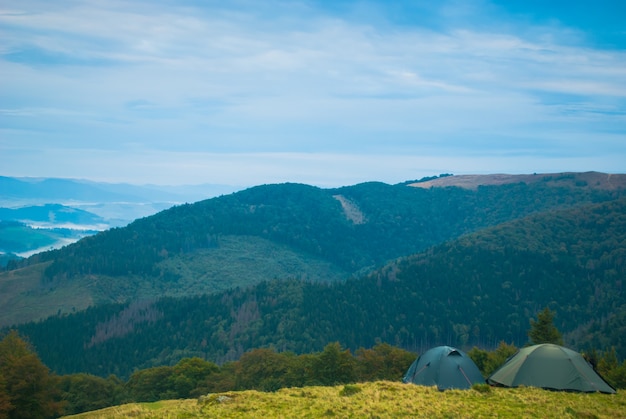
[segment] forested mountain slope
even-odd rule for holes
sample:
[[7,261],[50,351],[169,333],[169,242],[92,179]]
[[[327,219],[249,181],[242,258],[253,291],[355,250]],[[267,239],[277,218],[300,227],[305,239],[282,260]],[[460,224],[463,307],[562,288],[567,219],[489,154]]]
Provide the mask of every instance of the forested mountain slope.
[[613,201],[539,213],[491,227],[433,247],[423,252],[395,260],[364,276],[330,284],[310,281],[276,280],[216,294],[179,299],[169,298],[151,302],[96,307],[74,315],[52,318],[42,323],[23,325],[19,330],[32,341],[46,365],[61,373],[84,371],[105,376],[111,373],[126,377],[133,369],[173,363],[185,356],[199,356],[218,363],[236,359],[248,349],[267,346],[299,353],[319,351],[329,342],[337,341],[349,348],[370,347],[380,341],[419,352],[442,343],[467,348],[476,345],[491,349],[501,340],[520,346],[526,343],[530,320],[546,305],[556,312],[556,326],[565,334],[566,344],[580,350],[593,347],[604,350],[614,346],[620,358],[626,357],[626,315],[626,301],[622,278],[626,277],[626,197]]
[[569,174],[563,177],[544,177],[533,183],[522,182],[465,189],[456,187],[422,188],[373,182],[335,189],[324,189],[298,184],[263,185],[229,195],[175,207],[152,216],[140,219],[123,228],[115,228],[84,239],[62,249],[39,254],[21,262],[11,263],[9,271],[0,274],[0,326],[38,319],[54,314],[71,312],[102,303],[155,298],[162,295],[179,296],[218,292],[237,286],[244,287],[266,279],[307,278],[311,280],[335,281],[361,274],[393,259],[417,252],[467,233],[531,214],[556,208],[568,208],[588,203],[614,200],[624,194],[624,190],[598,187]]

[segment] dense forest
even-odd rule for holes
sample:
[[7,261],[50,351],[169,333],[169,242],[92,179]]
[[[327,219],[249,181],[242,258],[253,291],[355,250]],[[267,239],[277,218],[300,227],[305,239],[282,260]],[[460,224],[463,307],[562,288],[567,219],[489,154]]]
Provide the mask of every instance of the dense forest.
[[570,208],[589,203],[612,201],[624,195],[624,190],[596,188],[582,181],[574,173],[560,176],[548,176],[532,183],[523,182],[467,189],[454,187],[424,189],[403,184],[393,185],[373,182],[333,189],[325,189],[299,184],[262,185],[233,194],[172,208],[150,217],[139,219],[126,227],[110,229],[58,250],[40,253],[20,262],[9,262],[7,271],[0,274],[0,301],[7,309],[0,314],[0,325],[4,326],[43,318],[59,313],[70,313],[94,305],[131,300],[153,299],[162,296],[181,297],[226,291],[237,286],[243,288],[271,279],[306,279],[337,282],[371,272],[391,260],[419,252],[466,234],[522,217],[555,209]]
[[607,350],[614,348],[619,359],[626,358],[625,298],[623,283],[626,271],[626,198],[539,213],[491,227],[430,248],[423,252],[394,260],[374,271],[339,282],[327,283],[297,280],[271,280],[219,293],[183,298],[171,298],[97,306],[76,314],[56,316],[39,323],[24,324],[17,329],[30,339],[46,364],[59,374],[85,372],[105,377],[110,374],[127,378],[135,369],[174,364],[184,357],[196,357],[220,364],[238,359],[251,348],[268,348],[300,354],[320,351],[327,342],[337,342],[351,350],[386,343],[414,352],[421,352],[433,346],[444,344],[465,348],[477,347],[493,349],[502,341],[519,346],[526,344],[529,321],[545,306],[556,312],[555,324],[564,334],[565,344],[580,350]]

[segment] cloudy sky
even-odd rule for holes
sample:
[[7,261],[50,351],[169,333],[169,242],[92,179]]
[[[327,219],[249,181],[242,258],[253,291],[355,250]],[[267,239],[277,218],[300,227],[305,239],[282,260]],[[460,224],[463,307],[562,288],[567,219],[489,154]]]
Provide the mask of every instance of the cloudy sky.
[[518,173],[580,171],[626,173],[626,2],[619,0],[453,0],[449,1],[255,0],[3,0],[0,13],[0,175],[78,178],[112,182],[171,184],[215,183],[246,186],[280,182],[301,182],[325,187],[347,185],[372,180],[394,183],[442,173]]

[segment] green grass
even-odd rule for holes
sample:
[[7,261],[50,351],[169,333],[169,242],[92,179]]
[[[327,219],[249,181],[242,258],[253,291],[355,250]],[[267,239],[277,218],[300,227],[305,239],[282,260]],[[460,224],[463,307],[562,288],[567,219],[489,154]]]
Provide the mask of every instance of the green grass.
[[229,392],[209,395],[197,400],[173,400],[154,403],[135,403],[72,416],[70,418],[98,419],[111,418],[240,418],[245,417],[284,418],[399,418],[405,417],[420,418],[626,418],[626,393],[621,391],[614,395],[556,392],[533,388],[504,389],[495,387],[491,391],[459,390],[440,392],[434,388],[384,381],[346,386],[292,388],[270,393],[254,391]]

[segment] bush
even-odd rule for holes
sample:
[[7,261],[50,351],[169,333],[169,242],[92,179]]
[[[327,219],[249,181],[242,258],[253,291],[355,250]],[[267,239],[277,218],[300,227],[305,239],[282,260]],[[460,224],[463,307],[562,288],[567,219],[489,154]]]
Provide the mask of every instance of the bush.
[[350,384],[346,384],[340,392],[340,396],[344,396],[347,397],[361,392],[362,390],[358,385]]

